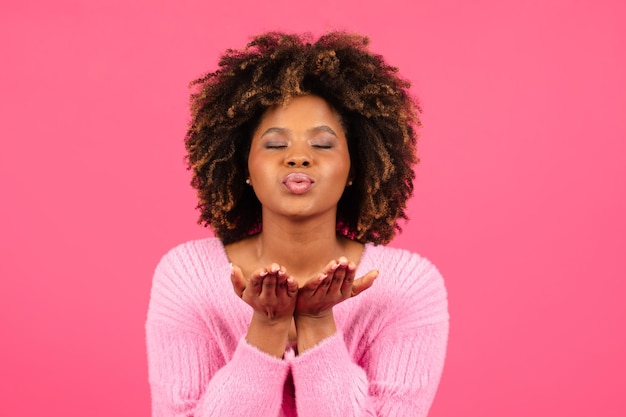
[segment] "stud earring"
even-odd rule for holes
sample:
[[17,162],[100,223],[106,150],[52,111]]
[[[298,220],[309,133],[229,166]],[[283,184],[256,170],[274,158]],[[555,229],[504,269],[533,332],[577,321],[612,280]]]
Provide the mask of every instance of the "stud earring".
[[347,186],[351,186],[353,183],[352,179],[351,181],[350,179],[347,184]]
[[250,179],[248,177],[245,181],[247,185],[250,185],[251,183]]

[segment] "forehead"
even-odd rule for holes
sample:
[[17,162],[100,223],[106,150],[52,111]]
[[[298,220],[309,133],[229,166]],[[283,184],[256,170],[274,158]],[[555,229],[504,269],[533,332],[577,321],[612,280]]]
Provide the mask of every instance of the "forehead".
[[270,107],[263,113],[258,127],[257,132],[276,127],[289,129],[295,131],[305,130],[309,129],[313,126],[327,126],[334,130],[339,130],[343,133],[343,128],[340,115],[334,110],[330,104],[320,97],[312,95],[307,95],[291,99],[287,104]]

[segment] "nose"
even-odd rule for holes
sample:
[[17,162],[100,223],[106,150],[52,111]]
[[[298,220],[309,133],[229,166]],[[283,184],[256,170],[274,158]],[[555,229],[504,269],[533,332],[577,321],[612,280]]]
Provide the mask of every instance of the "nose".
[[285,163],[290,167],[306,167],[310,166],[312,162],[312,158],[310,154],[306,150],[303,146],[293,145],[288,153],[285,158]]
[[295,156],[287,158],[286,163],[288,166],[293,167],[301,166],[304,167],[308,167],[310,164],[309,158],[303,155],[299,156]]

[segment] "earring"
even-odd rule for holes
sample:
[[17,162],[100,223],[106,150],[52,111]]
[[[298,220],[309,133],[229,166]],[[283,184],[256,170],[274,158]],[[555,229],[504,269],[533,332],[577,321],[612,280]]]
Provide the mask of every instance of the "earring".
[[347,184],[347,186],[351,186],[353,183],[352,179],[351,181],[350,179]]
[[250,179],[248,177],[245,181],[247,185],[250,185],[251,183]]

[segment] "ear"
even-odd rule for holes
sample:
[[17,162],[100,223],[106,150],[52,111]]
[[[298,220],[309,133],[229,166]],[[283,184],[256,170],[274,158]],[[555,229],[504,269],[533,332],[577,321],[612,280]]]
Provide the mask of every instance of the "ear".
[[351,186],[353,183],[355,176],[354,170],[351,166],[350,169],[346,184],[346,187]]

